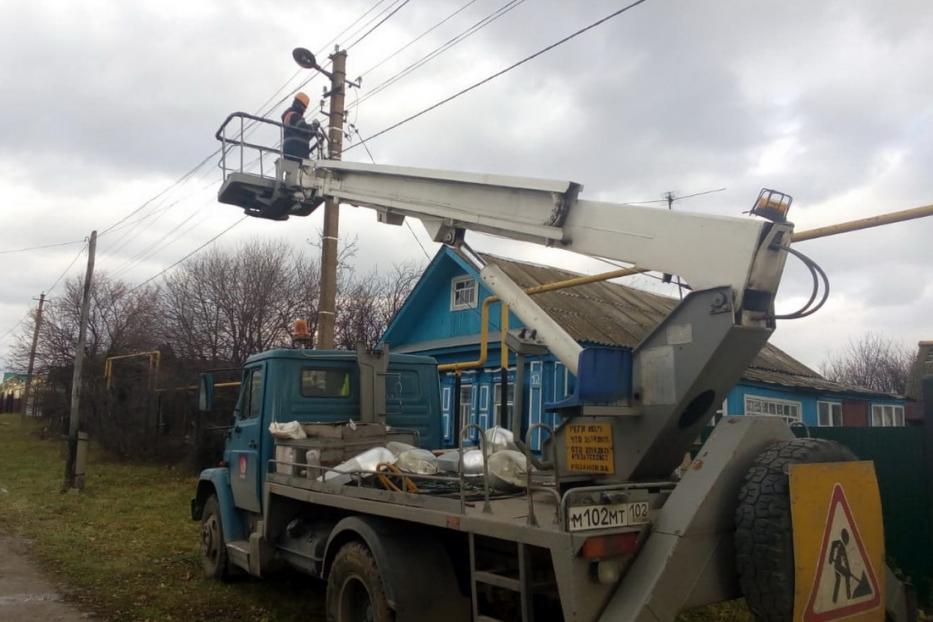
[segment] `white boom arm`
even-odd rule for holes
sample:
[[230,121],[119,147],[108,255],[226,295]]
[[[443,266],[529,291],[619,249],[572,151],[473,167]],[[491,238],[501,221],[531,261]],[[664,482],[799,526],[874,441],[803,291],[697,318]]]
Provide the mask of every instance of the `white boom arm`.
[[[631,262],[640,267],[683,276],[694,290],[718,286],[731,286],[736,310],[742,309],[746,290],[760,291],[755,309],[768,310],[778,287],[786,253],[779,246],[790,242],[791,225],[777,225],[757,219],[714,216],[577,199],[582,186],[574,182],[524,178],[322,160],[305,163],[298,175],[298,184],[306,194],[305,199],[331,197],[347,203],[376,209],[381,222],[399,225],[406,215],[420,219],[436,242],[455,243],[465,229],[557,247],[586,255]],[[765,236],[771,226],[785,230],[784,236]]]

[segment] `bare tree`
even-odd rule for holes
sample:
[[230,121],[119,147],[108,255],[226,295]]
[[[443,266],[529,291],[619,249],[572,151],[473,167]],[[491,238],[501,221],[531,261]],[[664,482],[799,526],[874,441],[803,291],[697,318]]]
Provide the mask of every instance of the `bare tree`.
[[162,300],[165,336],[172,343],[177,356],[204,361],[225,361],[239,366],[250,354],[287,343],[289,324],[302,292],[297,291],[296,265],[304,267],[305,263],[296,260],[295,255],[284,242],[254,242],[246,242],[232,251],[217,249],[191,259],[166,278]]
[[910,369],[915,355],[912,351],[893,339],[873,333],[867,333],[860,338],[851,340],[844,350],[838,353],[831,353],[821,366],[821,372],[826,378],[838,382],[860,386],[878,392],[904,394]]
[[371,348],[379,342],[390,321],[401,307],[416,282],[421,270],[413,264],[395,265],[391,272],[381,274],[377,271],[361,276],[352,276],[343,283],[338,292],[336,327],[336,339],[338,347],[348,349],[355,348],[357,344],[363,344]]

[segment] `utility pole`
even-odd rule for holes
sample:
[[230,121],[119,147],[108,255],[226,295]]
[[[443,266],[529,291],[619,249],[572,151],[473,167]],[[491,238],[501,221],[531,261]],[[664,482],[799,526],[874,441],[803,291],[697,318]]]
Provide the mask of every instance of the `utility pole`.
[[91,232],[88,247],[88,261],[84,283],[78,338],[75,351],[70,411],[68,455],[63,491],[73,489],[84,489],[84,463],[83,456],[86,450],[86,439],[80,439],[79,410],[86,331],[88,321],[90,297],[94,266],[97,234],[96,230]]
[[27,414],[27,401],[31,388],[37,344],[42,318],[43,309],[45,298],[44,292],[42,292],[39,299],[34,329],[29,358],[27,375],[22,400],[22,415],[24,418]]
[[[316,349],[333,349],[335,344],[334,333],[336,306],[336,290],[338,251],[339,201],[329,197],[325,203],[321,266],[321,282]],[[332,160],[341,160],[342,150],[346,80],[346,51],[337,49],[331,57],[332,63],[329,115],[328,140],[328,157]]]

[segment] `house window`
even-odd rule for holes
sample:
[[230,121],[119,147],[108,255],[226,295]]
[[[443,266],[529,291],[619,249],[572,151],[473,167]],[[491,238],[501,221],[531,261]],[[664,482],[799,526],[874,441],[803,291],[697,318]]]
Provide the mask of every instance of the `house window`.
[[843,426],[842,406],[841,403],[833,402],[817,401],[818,417],[818,426],[823,427],[839,427]]
[[475,279],[469,276],[453,278],[451,286],[451,303],[450,307],[452,311],[456,311],[473,308],[477,307],[477,284]]
[[783,418],[789,423],[797,422],[801,421],[801,403],[792,401],[755,396],[745,395],[745,415],[759,415],[778,416]]
[[903,427],[905,423],[904,407],[900,405],[884,405],[872,404],[872,414],[871,423],[872,427]]
[[[507,383],[507,401],[506,403],[507,413],[505,421],[499,421],[499,425],[509,427],[512,419],[514,400],[514,383]],[[493,418],[494,421],[500,417],[501,399],[501,383],[494,384],[494,396],[495,410]]]

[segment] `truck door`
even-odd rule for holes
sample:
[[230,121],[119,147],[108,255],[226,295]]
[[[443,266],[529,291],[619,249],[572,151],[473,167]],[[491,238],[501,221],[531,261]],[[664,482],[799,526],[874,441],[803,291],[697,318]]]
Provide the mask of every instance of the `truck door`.
[[262,430],[262,412],[264,388],[264,363],[245,368],[235,416],[235,421],[228,447],[227,461],[229,465],[232,491],[235,505],[239,508],[254,512],[261,512],[260,504],[263,475],[261,450]]

